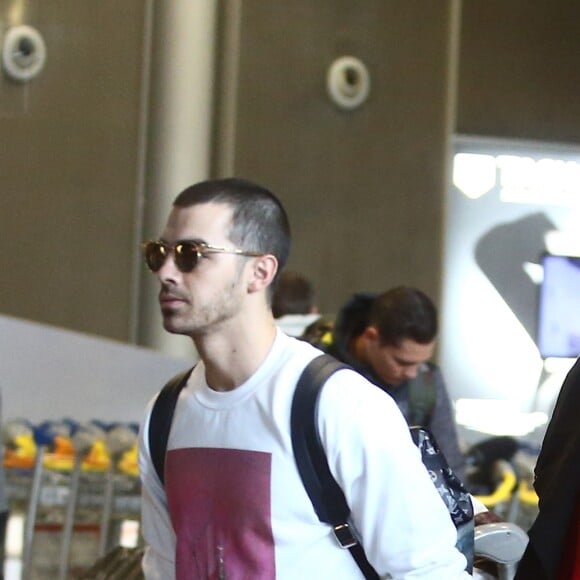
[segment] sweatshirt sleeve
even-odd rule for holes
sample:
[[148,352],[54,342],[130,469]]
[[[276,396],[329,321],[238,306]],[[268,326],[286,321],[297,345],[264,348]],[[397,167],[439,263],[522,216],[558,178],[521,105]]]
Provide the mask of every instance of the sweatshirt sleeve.
[[382,577],[397,580],[409,579],[450,580],[471,578],[464,570],[466,563],[464,556],[455,548],[457,534],[448,512],[422,463],[419,451],[411,439],[407,424],[393,399],[352,371],[338,371],[327,383],[321,393],[318,419],[321,438],[326,450],[331,470],[344,491],[352,513],[353,522],[360,535],[368,559]]
[[141,500],[141,517],[142,533],[146,546],[143,562],[143,572],[146,580],[171,580],[175,578],[175,535],[170,520],[165,491],[156,473],[151,460],[147,437],[152,401],[148,407],[146,417],[142,423],[139,435],[139,467],[142,487]]

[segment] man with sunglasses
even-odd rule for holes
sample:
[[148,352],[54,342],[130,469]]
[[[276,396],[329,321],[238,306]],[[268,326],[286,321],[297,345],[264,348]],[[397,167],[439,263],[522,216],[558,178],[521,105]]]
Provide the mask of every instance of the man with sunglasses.
[[[140,438],[140,472],[143,486],[142,529],[147,546],[143,562],[146,579],[225,579],[279,580],[316,579],[350,580],[363,577],[349,551],[340,547],[332,529],[318,520],[295,465],[290,432],[290,409],[296,383],[305,366],[321,352],[310,344],[285,335],[276,327],[270,306],[273,283],[286,262],[290,246],[290,230],[285,210],[275,196],[261,186],[238,179],[223,179],[194,184],[177,196],[161,238],[144,245],[145,260],[160,282],[159,300],[165,330],[191,337],[200,357],[178,399],[168,439],[163,484],[152,465],[148,440],[149,412],[144,420]],[[455,548],[456,530],[425,469],[402,416],[393,400],[353,370],[339,370],[326,382],[320,397],[317,420],[320,436],[332,470],[352,509],[352,523],[359,533],[367,557],[382,578],[425,578],[436,580],[467,578],[465,558]]]

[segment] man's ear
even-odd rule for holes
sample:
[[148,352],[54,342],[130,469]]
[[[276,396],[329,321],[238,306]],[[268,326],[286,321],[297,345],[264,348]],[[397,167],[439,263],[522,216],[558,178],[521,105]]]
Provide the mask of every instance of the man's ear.
[[263,290],[271,284],[275,276],[278,269],[278,263],[276,257],[270,254],[264,254],[266,255],[251,259],[253,263],[248,281],[248,292],[252,293]]
[[371,342],[375,342],[379,341],[380,337],[380,335],[379,331],[377,327],[373,325],[368,325],[365,329],[362,334],[367,341]]

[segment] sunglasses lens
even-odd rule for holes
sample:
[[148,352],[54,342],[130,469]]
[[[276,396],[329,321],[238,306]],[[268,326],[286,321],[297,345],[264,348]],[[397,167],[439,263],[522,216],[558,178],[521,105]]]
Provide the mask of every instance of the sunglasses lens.
[[156,272],[161,268],[167,256],[167,251],[164,245],[159,242],[148,242],[145,246],[144,254],[146,263],[148,267],[151,271]]
[[[193,243],[181,242],[176,245],[174,249],[174,256],[175,264],[180,271],[184,273],[191,272],[195,267],[198,261],[198,245]],[[151,241],[144,245],[144,255],[147,266],[153,272],[158,272],[164,264],[171,249],[163,243],[159,241]]]
[[191,243],[183,243],[183,242],[176,245],[175,250],[175,262],[178,269],[182,272],[187,273],[192,271],[195,267],[198,261],[198,245]]

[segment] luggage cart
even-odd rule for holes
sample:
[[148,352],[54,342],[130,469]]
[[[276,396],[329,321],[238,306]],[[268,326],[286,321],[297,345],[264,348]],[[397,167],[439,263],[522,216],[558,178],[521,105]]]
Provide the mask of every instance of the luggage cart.
[[22,560],[22,580],[53,578],[59,580],[74,578],[87,569],[101,556],[118,544],[123,520],[138,520],[140,509],[140,487],[138,477],[121,473],[112,461],[108,470],[87,471],[84,465],[86,454],[76,453],[71,470],[52,469],[46,465],[47,450],[43,447],[38,447],[33,470],[7,470],[7,488],[12,511],[25,514],[24,521]]

